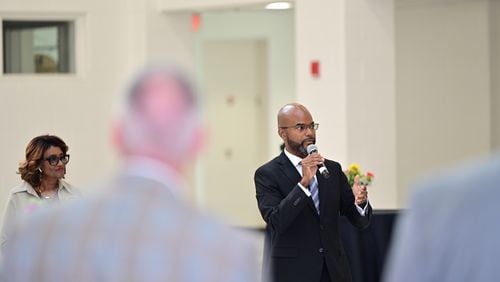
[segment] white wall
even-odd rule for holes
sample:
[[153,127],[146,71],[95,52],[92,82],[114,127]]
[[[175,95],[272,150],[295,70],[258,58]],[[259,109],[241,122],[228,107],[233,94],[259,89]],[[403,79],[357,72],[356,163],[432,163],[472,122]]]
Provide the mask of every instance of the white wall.
[[[321,124],[317,134],[319,146],[323,155],[338,161],[342,164],[345,170],[350,163],[359,163],[363,169],[373,171],[377,177],[369,193],[373,206],[378,209],[396,208],[397,204],[395,153],[394,52],[393,0],[377,1],[359,0],[327,1],[301,1],[296,3],[296,41],[297,79],[298,99],[310,108],[315,120]],[[321,71],[320,78],[313,78],[309,73],[311,60],[319,60]]]
[[144,33],[137,12],[136,1],[50,1],[18,0],[14,1],[3,1],[0,5],[0,18],[5,19],[76,19],[77,73],[68,75],[4,75],[0,77],[0,129],[3,133],[1,142],[2,154],[0,161],[0,210],[3,210],[9,189],[21,181],[16,172],[19,161],[24,160],[24,150],[29,140],[38,135],[48,133],[58,135],[66,141],[70,148],[71,160],[68,166],[67,180],[78,186],[85,187],[101,178],[108,176],[116,168],[116,157],[109,141],[110,110],[115,95],[131,72],[143,62],[145,48],[141,48],[143,41],[136,40]]
[[[266,3],[273,2],[266,0],[161,0],[158,1],[160,6],[163,10],[172,12],[183,11],[200,11],[210,9],[217,9],[231,7],[245,7],[258,5],[263,7]],[[294,0],[288,1],[293,2]]]
[[490,34],[489,32],[490,40],[490,67],[491,97],[490,109],[491,113],[491,144],[493,150],[500,150],[500,75],[500,1],[490,1],[489,6],[489,14]]
[[[215,53],[227,53],[226,57],[220,55],[215,58],[205,58],[206,54],[204,47],[216,44],[219,48],[243,45],[250,46],[252,41],[264,48],[262,79],[251,81],[261,81],[261,85],[250,84],[245,90],[245,79],[237,80],[237,73],[232,74],[231,82],[226,80],[224,85],[212,86],[212,97],[202,91],[202,110],[210,109],[210,105],[221,107],[216,111],[221,115],[227,114],[218,118],[213,116],[206,119],[211,138],[196,176],[198,180],[214,178],[210,169],[202,170],[205,166],[227,168],[223,173],[228,177],[240,179],[237,186],[220,185],[220,176],[215,184],[208,181],[197,181],[195,186],[197,190],[196,198],[199,203],[225,215],[231,223],[246,226],[258,227],[264,224],[257,209],[253,179],[253,173],[257,167],[278,154],[281,141],[277,133],[277,124],[276,117],[278,109],[284,104],[295,100],[293,29],[293,11],[270,12],[260,11],[221,10],[201,13],[201,26],[196,35],[196,51],[199,68],[212,75],[223,71],[229,66],[233,65],[233,72],[238,72],[238,60],[230,57],[232,48]],[[230,116],[233,111],[227,110],[227,104],[209,100],[232,95],[237,101],[230,109],[237,109],[244,100],[240,96],[244,93],[259,96],[263,96],[258,105],[252,99],[246,106],[247,110],[240,110],[236,116]],[[252,115],[245,116],[253,107],[264,108],[259,120],[252,119]],[[226,146],[232,150],[234,157],[229,159],[220,155],[220,146]],[[231,195],[231,205],[220,205],[221,200],[228,201],[222,195]],[[214,69],[206,70],[207,66],[201,66],[202,61],[211,61]],[[199,71],[200,81],[207,82],[206,75]],[[247,62],[248,70],[239,70],[244,73],[252,70],[252,62]],[[251,145],[242,148],[242,144],[252,141]],[[200,85],[203,91],[208,89],[208,85]],[[234,138],[239,139],[234,145],[227,142],[234,142]],[[239,209],[227,210],[237,205]],[[263,142],[253,142],[262,138]],[[240,147],[241,153],[234,150]],[[263,89],[256,92],[255,87]],[[218,135],[219,141],[213,137]],[[254,125],[258,128],[251,130]],[[248,156],[249,151],[253,156]]]
[[398,173],[396,165],[396,125],[395,84],[394,7],[394,0],[348,0],[346,10],[346,63],[347,129],[347,162],[345,166],[351,163],[358,163],[364,171],[372,171],[375,175],[375,180],[369,190],[370,200],[373,206],[379,209],[390,209],[397,208],[397,190],[396,181]]
[[[195,67],[195,33],[191,31],[191,14],[186,12],[166,13],[158,5],[157,1],[115,1],[103,3],[96,1],[80,1],[69,3],[62,1],[52,1],[50,6],[38,1],[22,0],[0,5],[0,16],[5,19],[68,19],[77,21],[77,73],[70,75],[12,75],[0,77],[0,91],[2,98],[0,105],[0,127],[6,134],[2,141],[3,157],[0,161],[0,209],[3,210],[8,191],[21,180],[15,173],[19,161],[23,159],[25,146],[32,137],[46,133],[57,134],[67,142],[70,148],[71,161],[68,167],[67,180],[78,186],[84,187],[112,174],[118,164],[109,140],[109,127],[116,97],[123,90],[129,76],[146,62],[167,60],[176,62],[194,73]],[[274,116],[279,106],[291,100],[294,95],[293,68],[293,14],[288,11],[271,16],[257,13],[240,14],[236,17],[226,14],[224,19],[210,16],[204,19],[205,33],[197,34],[204,38],[229,37],[236,35],[240,38],[260,38],[268,41],[270,83],[268,90],[271,94],[269,110]],[[269,154],[275,154],[279,145],[279,139],[275,133],[274,125],[276,120],[269,121],[269,130],[274,138],[269,138]],[[232,20],[232,29],[224,29],[219,26],[228,20]]]
[[227,11],[207,12],[202,14],[202,27],[197,36],[197,46],[204,41],[213,40],[240,40],[245,39],[262,40],[266,41],[268,58],[267,96],[267,123],[262,125],[267,130],[268,142],[264,147],[270,159],[279,153],[279,146],[282,142],[277,133],[277,112],[283,105],[296,99],[294,69],[295,71],[294,44],[293,11]]
[[[319,1],[297,1],[296,6],[295,26],[296,34],[295,41],[296,49],[295,53],[296,63],[297,100],[304,104],[310,111],[315,121],[321,124],[317,134],[317,144],[323,156],[345,163],[347,159],[347,117],[346,68],[346,28],[345,24],[346,18],[346,0],[338,1],[321,0]],[[310,65],[312,60],[318,60],[320,64],[320,78],[313,78],[310,73]]]
[[[305,0],[295,2],[295,16],[293,20],[283,14],[273,15],[282,20],[278,29],[263,32],[265,17],[255,22],[241,14],[233,19],[242,25],[217,27],[224,23],[208,16],[203,23],[205,29],[213,24],[213,36],[265,38],[270,43],[269,74],[274,80],[269,89],[268,142],[269,157],[274,156],[279,140],[274,131],[275,113],[282,104],[295,99],[309,107],[315,118],[321,125],[318,134],[318,145],[325,156],[340,161],[344,166],[354,161],[375,172],[377,179],[370,194],[377,209],[404,205],[409,184],[421,174],[479,154],[484,154],[500,144],[499,83],[498,2],[482,0],[430,1],[397,0],[394,7],[391,0]],[[190,10],[234,5],[261,4],[258,0],[152,1],[61,1],[16,0],[0,2],[0,18],[69,18],[77,20],[77,74],[57,76],[0,76],[0,128],[3,133],[0,166],[0,209],[4,205],[8,190],[20,181],[15,172],[27,143],[33,136],[48,132],[60,135],[70,146],[71,161],[68,170],[68,180],[82,186],[109,174],[117,165],[113,151],[108,142],[108,127],[113,97],[131,72],[148,60],[174,59],[190,70],[195,70],[195,35],[190,29]],[[311,60],[320,60],[321,74],[319,79],[311,78],[309,71]],[[296,30],[282,38],[279,29],[292,26]],[[295,73],[295,78],[289,80],[289,72]]]
[[399,198],[401,203],[405,203],[409,185],[420,175],[490,151],[490,92],[488,12],[488,1],[462,1],[440,2],[425,1],[399,5],[396,10],[397,90],[396,102],[397,108],[397,157]]

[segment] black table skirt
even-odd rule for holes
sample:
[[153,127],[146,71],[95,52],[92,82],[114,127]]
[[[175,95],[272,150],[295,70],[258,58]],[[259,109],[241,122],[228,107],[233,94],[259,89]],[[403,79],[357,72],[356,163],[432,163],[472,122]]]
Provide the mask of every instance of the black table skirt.
[[398,212],[394,210],[375,210],[372,219],[370,226],[364,230],[360,230],[351,225],[345,217],[340,218],[339,226],[344,247],[349,260],[353,279],[353,282],[377,282],[381,280],[381,275],[383,270],[384,264],[391,240],[393,228]]

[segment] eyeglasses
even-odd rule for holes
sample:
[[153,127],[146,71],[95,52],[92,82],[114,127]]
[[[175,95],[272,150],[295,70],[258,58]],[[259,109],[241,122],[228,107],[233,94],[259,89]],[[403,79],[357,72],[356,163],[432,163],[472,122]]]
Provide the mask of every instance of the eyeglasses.
[[63,156],[52,155],[44,159],[44,160],[48,161],[51,166],[56,166],[59,162],[60,160],[63,164],[67,164],[69,162],[70,156],[71,155],[67,154]]
[[301,132],[302,132],[308,129],[312,130],[316,130],[319,128],[319,124],[317,123],[312,123],[308,125],[306,124],[297,124],[293,126],[285,126],[279,127],[285,129],[289,128],[293,128],[298,131]]

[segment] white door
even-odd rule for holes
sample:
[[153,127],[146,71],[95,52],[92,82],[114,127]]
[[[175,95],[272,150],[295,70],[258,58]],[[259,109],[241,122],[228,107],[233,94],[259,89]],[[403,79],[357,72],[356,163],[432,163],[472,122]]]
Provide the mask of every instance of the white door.
[[266,127],[266,97],[267,79],[266,66],[267,62],[265,41],[260,40],[225,40],[221,41],[207,41],[202,44],[202,68],[201,66],[203,111],[209,127],[209,143],[202,162],[202,178],[200,182],[203,197],[202,201],[205,206],[222,216],[232,225],[238,226],[257,227],[263,226],[263,222],[258,211],[253,180],[255,169],[266,161],[267,144]]

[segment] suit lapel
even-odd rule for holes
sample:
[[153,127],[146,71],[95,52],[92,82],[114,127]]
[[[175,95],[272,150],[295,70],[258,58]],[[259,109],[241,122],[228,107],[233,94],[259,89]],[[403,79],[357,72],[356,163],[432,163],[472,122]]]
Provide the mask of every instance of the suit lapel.
[[279,157],[278,161],[283,172],[292,183],[297,183],[300,181],[301,177],[299,173],[285,154],[282,152]]
[[[296,185],[301,180],[301,176],[297,170],[293,165],[286,155],[282,152],[279,156],[278,161],[283,172],[287,177],[293,185]],[[309,199],[308,204],[311,210],[317,215],[316,209],[312,200],[313,199]],[[290,185],[290,190],[294,187],[296,186],[291,186]],[[321,197],[320,199],[320,206],[321,204]],[[321,205],[320,208],[321,210]]]

